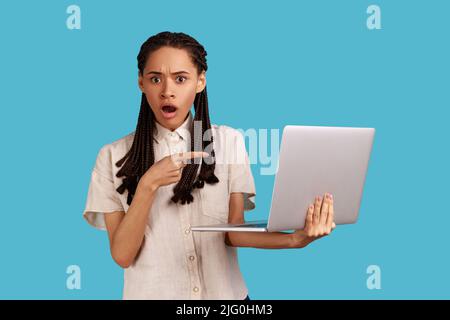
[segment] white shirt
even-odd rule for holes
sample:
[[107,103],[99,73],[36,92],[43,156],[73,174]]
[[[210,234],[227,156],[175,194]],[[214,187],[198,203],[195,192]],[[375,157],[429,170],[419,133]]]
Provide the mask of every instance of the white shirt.
[[[212,125],[213,144],[216,157],[215,174],[221,182],[214,185],[205,183],[202,189],[194,188],[192,194],[194,201],[186,205],[170,202],[175,184],[161,187],[157,190],[149,214],[141,251],[131,266],[124,270],[123,299],[245,299],[248,291],[238,265],[237,248],[225,245],[224,232],[192,232],[189,226],[223,223],[227,223],[229,212],[229,197],[231,192],[243,192],[245,201],[244,210],[250,210],[255,208],[254,198],[256,191],[242,134],[231,127]],[[114,164],[123,157],[132,145],[134,132],[101,148],[99,152],[92,172],[85,209],[83,216],[90,224],[99,229],[105,230],[104,214],[116,211],[127,211],[129,207],[126,202],[128,191],[121,194],[115,190],[121,185],[123,177],[117,179],[116,174],[119,168]],[[156,123],[157,131],[154,136],[155,162],[168,155],[187,151],[190,143],[187,133],[192,121],[191,113],[184,123],[173,132]]]

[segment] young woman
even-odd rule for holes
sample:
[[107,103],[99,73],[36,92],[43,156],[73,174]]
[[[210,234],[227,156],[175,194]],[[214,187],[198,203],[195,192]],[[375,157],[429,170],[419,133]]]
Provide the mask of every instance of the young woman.
[[[104,146],[99,151],[91,177],[84,216],[91,225],[108,232],[111,256],[124,270],[123,299],[248,299],[248,291],[238,265],[237,247],[274,248],[301,248],[332,231],[335,226],[333,219],[333,200],[331,196],[317,197],[309,207],[305,229],[289,233],[191,232],[190,226],[217,223],[244,223],[244,211],[255,208],[254,199],[256,192],[243,137],[236,129],[210,124],[206,86],[206,50],[195,39],[183,33],[162,32],[151,37],[142,44],[138,57],[138,82],[142,95],[141,107],[135,132]],[[190,112],[194,104],[195,117]]]

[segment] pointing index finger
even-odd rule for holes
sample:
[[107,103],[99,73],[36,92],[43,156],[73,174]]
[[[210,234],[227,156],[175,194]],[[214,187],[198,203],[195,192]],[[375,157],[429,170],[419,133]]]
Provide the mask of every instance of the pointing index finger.
[[181,159],[185,160],[190,159],[197,158],[208,157],[209,155],[208,153],[199,151],[192,151],[190,152],[186,152],[181,155]]

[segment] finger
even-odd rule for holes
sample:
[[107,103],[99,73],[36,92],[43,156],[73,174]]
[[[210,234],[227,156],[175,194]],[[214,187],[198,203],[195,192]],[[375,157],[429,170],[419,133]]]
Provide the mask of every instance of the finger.
[[180,179],[180,177],[176,177],[178,176],[170,178],[169,183],[170,184],[174,183],[178,183]]
[[187,164],[182,162],[174,162],[174,166],[172,167],[171,171],[178,171],[184,168],[184,166],[185,168]]
[[173,176],[180,178],[181,178],[182,174],[182,169],[180,168],[179,170],[175,171],[175,175]]
[[320,220],[320,224],[324,226],[326,225],[326,223],[329,211],[329,195],[327,192],[324,196],[321,211]]
[[314,224],[318,224],[320,219],[320,214],[321,204],[322,200],[320,196],[319,196],[317,197],[316,197],[314,206],[313,223]]
[[172,164],[174,164],[170,167],[169,172],[177,172],[182,170],[186,165],[179,161],[173,161]]
[[173,170],[177,170],[181,167],[182,163],[183,163],[182,158],[183,153],[181,151],[180,153],[176,153],[171,155],[171,159],[174,165],[175,166],[171,169]]
[[173,170],[169,172],[168,176],[172,178],[175,177],[179,177],[177,176],[181,177],[182,169],[176,169],[178,170]]
[[175,166],[171,169],[174,170],[180,170],[178,169],[183,168],[187,165],[182,152],[179,153],[173,154],[172,153],[171,158],[174,165]]
[[181,163],[182,162],[173,162],[173,165],[169,170],[170,173],[176,173],[183,169],[186,165]]
[[334,221],[332,224],[332,229],[335,229],[336,227],[336,225]]
[[307,212],[305,228],[307,228],[307,229],[311,227],[313,220],[314,204],[310,204],[307,210]]
[[334,196],[330,195],[329,207],[329,211],[326,224],[327,224],[328,227],[332,229],[333,228],[332,226],[334,223],[334,206],[333,197]]
[[[195,159],[200,158],[209,157],[209,154],[205,152],[197,151],[193,151],[191,152],[179,153],[177,156],[178,161],[184,164],[184,165],[192,163],[191,159]],[[193,162],[196,163],[198,162]]]
[[210,155],[206,152],[198,151],[193,151],[189,152],[186,152],[181,155],[181,158],[184,160],[196,158],[208,157]]

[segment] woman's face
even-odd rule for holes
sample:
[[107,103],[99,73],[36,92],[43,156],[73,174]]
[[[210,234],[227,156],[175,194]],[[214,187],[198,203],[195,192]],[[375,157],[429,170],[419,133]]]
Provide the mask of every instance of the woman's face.
[[151,54],[148,58],[142,75],[139,73],[138,83],[141,90],[145,94],[158,123],[171,130],[178,128],[184,121],[193,104],[196,94],[204,89],[206,85],[206,78],[204,70],[199,76],[197,73],[197,69],[192,62],[191,58],[186,50],[169,47],[162,47]]

